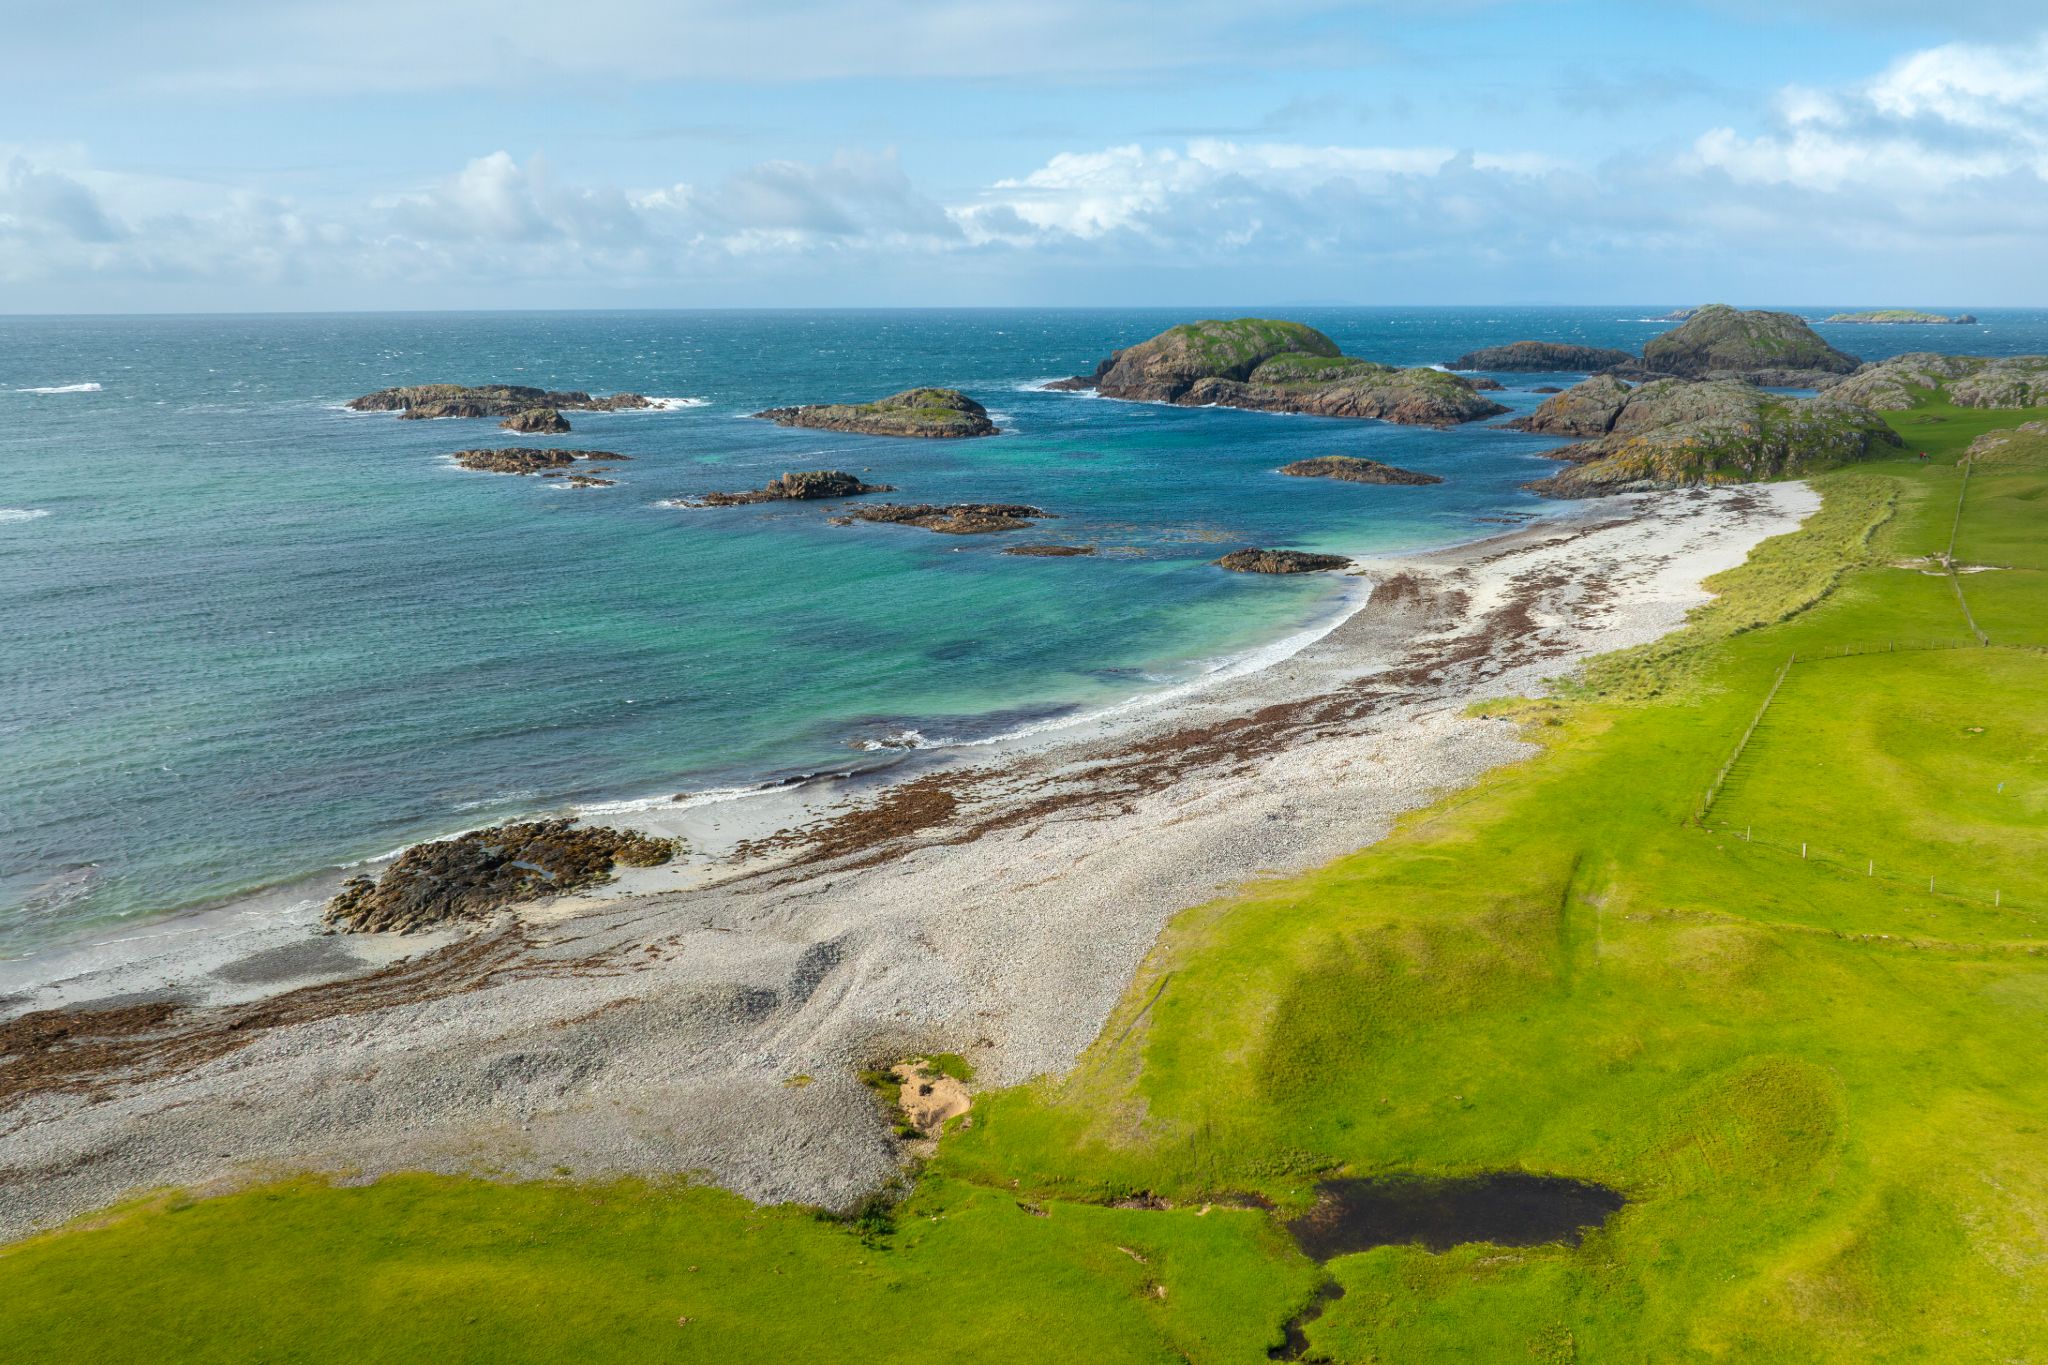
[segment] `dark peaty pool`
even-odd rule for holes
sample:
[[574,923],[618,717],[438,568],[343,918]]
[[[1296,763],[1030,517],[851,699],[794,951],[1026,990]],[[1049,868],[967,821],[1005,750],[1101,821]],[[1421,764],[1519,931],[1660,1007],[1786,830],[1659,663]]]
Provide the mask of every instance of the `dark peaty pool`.
[[1451,1179],[1347,1178],[1322,1182],[1318,1206],[1286,1225],[1302,1250],[1318,1262],[1384,1245],[1418,1244],[1435,1253],[1463,1243],[1481,1242],[1509,1246],[1531,1246],[1556,1242],[1577,1245],[1585,1230],[1597,1227],[1626,1203],[1622,1194],[1602,1186],[1560,1177],[1509,1172]]

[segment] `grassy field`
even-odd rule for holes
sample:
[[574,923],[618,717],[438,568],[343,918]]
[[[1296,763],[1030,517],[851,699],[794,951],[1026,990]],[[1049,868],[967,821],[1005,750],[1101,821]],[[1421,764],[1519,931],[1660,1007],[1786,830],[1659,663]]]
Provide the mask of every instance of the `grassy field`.
[[[1716,582],[1722,595],[1681,636],[1599,662],[1554,700],[1500,704],[1546,751],[1414,817],[1385,842],[1319,871],[1186,912],[1169,928],[1098,1044],[1071,1075],[983,1097],[899,1208],[847,1223],[689,1187],[526,1185],[409,1177],[348,1189],[311,1179],[210,1199],[170,1197],[0,1251],[0,1355],[32,1361],[890,1360],[928,1352],[971,1360],[1244,1361],[1260,1359],[1330,1277],[1346,1291],[1307,1326],[1311,1357],[1350,1361],[2017,1361],[2048,1356],[2048,929],[2048,655],[2026,646],[2048,616],[2040,517],[2048,454],[2027,448],[1972,472],[1958,527],[1959,453],[1981,430],[2031,417],[1933,409],[1895,415],[1908,441],[1931,456],[1823,475],[1824,512]],[[1299,1210],[1324,1173],[1553,1173],[1610,1184],[1631,1202],[1578,1247],[1383,1248],[1316,1266],[1266,1213],[1211,1205],[1247,1193]],[[1801,655],[1702,825],[1692,816],[1780,669]],[[2017,566],[1953,580],[1898,563],[1945,549],[1954,527],[1959,559]],[[1825,657],[1840,646],[1967,638],[1970,647]],[[1974,644],[1955,580],[1994,643]],[[1106,1207],[1143,1191],[1173,1209]]]

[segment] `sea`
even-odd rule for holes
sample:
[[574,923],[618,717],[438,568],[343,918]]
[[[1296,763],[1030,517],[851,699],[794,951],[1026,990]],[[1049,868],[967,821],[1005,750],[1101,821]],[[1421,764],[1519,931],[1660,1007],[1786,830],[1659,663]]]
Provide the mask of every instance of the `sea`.
[[[1248,544],[1369,556],[1478,539],[1555,511],[1521,487],[1552,470],[1545,441],[1484,423],[1440,431],[1366,422],[1120,402],[1038,388],[1176,323],[1203,316],[1284,315],[1323,329],[1349,353],[1400,365],[1442,363],[1478,346],[1532,337],[1635,348],[1669,324],[1663,307],[1132,309],[0,317],[0,958],[318,877],[421,840],[531,814],[693,801],[1064,723],[1282,656],[1357,597],[1355,580],[1228,574],[1211,561]],[[828,520],[831,506],[803,503],[692,510],[677,501],[824,467],[895,486],[894,501],[1025,501],[1054,514],[1032,531],[970,537]],[[636,392],[664,400],[656,410],[573,414],[569,437],[516,438],[489,420],[407,421],[345,409],[351,396],[432,380]],[[895,440],[782,428],[750,415],[768,406],[869,399],[919,384],[959,387],[989,407],[1002,435],[968,442]],[[1976,327],[1821,327],[1832,342],[1867,359],[1924,348],[2000,355],[2048,351],[2048,312],[1982,311]],[[456,449],[546,443],[624,453],[608,489],[459,469]],[[1430,487],[1376,487],[1279,476],[1279,465],[1328,453],[1364,456],[1443,477]],[[1502,402],[1521,412],[1576,375],[1503,375]],[[1019,541],[1095,545],[1089,557],[1009,557]]]

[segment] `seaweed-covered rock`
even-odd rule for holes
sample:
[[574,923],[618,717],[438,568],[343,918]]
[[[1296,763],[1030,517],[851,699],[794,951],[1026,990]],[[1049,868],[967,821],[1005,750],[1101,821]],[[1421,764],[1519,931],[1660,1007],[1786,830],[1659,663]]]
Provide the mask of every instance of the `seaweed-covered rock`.
[[596,885],[609,880],[615,865],[655,866],[670,860],[680,850],[677,842],[604,827],[580,827],[568,818],[506,824],[406,849],[378,878],[357,877],[347,882],[326,908],[325,922],[344,932],[410,932],[450,922],[483,918],[508,905]]
[[1091,545],[1046,544],[1028,544],[1008,546],[1001,552],[1006,555],[1033,557],[1073,557],[1092,556],[1096,554],[1096,547]]
[[958,390],[926,387],[907,390],[873,402],[861,404],[823,404],[769,409],[754,415],[779,425],[821,429],[868,435],[920,438],[953,439],[991,436],[999,433],[984,407]]
[[1549,453],[1576,466],[1527,486],[1538,493],[1567,498],[1689,486],[1727,484],[1798,476],[1891,453],[1904,443],[1873,411],[1825,398],[1792,399],[1731,381],[1688,382],[1668,379],[1634,389],[1606,436]]
[[1857,358],[1837,350],[1817,335],[1804,319],[1790,313],[1740,310],[1722,304],[1702,307],[1680,326],[1653,338],[1644,346],[1643,365],[1651,370],[1685,378],[1746,378],[1768,371],[1774,382],[1789,375],[1810,377],[1812,381],[1852,372],[1859,365]]
[[1247,548],[1227,554],[1212,563],[1219,567],[1235,572],[1287,575],[1331,571],[1349,568],[1353,561],[1347,557],[1282,549]]
[[547,448],[510,447],[456,451],[452,457],[464,469],[515,475],[529,475],[562,470],[578,461],[593,462],[629,461],[630,457],[606,451]]
[[1379,420],[1420,425],[1448,425],[1502,413],[1507,409],[1478,395],[1479,383],[1428,367],[1400,369],[1342,355],[1333,340],[1311,327],[1279,320],[1249,318],[1184,324],[1118,352],[1098,366],[1094,375],[1058,383],[1061,388],[1094,388],[1106,397],[1194,406],[1221,406]]
[[1405,469],[1364,458],[1348,456],[1324,456],[1297,461],[1281,467],[1278,472],[1293,477],[1318,478],[1377,485],[1416,486],[1439,484],[1444,481],[1441,477]]
[[1446,363],[1448,369],[1538,373],[1597,373],[1638,362],[1635,354],[1623,350],[1564,343],[1524,340],[1501,346],[1478,349]]
[[891,485],[869,485],[850,472],[832,470],[784,472],[760,489],[735,492],[715,492],[684,501],[685,506],[716,507],[747,505],[775,501],[820,500],[894,491]]
[[561,434],[571,431],[570,423],[555,409],[544,407],[522,409],[499,424],[504,429],[524,434]]
[[832,525],[847,525],[855,521],[914,526],[944,534],[981,534],[1023,529],[1051,515],[1038,508],[1020,504],[871,504],[850,509],[846,514],[829,519]]
[[529,386],[496,384],[470,385],[436,383],[395,387],[358,397],[347,404],[350,409],[363,412],[394,411],[409,419],[507,417],[532,408],[551,408],[561,411],[610,411],[643,409],[655,406],[654,401],[635,393],[619,393],[599,398],[583,391],[551,391]]

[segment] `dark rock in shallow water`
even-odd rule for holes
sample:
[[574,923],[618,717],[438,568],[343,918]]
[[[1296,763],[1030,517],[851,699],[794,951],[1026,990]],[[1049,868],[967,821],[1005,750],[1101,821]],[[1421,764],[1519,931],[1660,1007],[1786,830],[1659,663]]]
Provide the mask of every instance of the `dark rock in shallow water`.
[[1623,350],[1541,341],[1520,341],[1473,351],[1447,363],[1451,370],[1484,370],[1504,372],[1558,373],[1596,373],[1637,362],[1637,356]]
[[577,461],[597,462],[626,461],[631,457],[610,452],[553,448],[508,447],[491,449],[474,449],[455,452],[453,457],[461,467],[472,470],[517,475],[531,475],[547,470],[561,471]]
[[823,404],[769,409],[753,415],[782,425],[847,432],[857,434],[918,438],[956,439],[998,435],[998,430],[981,404],[954,389],[917,387],[865,404]]
[[501,428],[524,434],[561,434],[572,430],[569,423],[556,409],[543,407],[523,409],[500,423]]
[[1249,548],[1231,553],[1213,562],[1216,566],[1235,572],[1274,574],[1294,574],[1333,571],[1350,567],[1353,561],[1347,557],[1298,551]]
[[350,409],[363,412],[394,411],[409,419],[507,417],[531,408],[551,408],[561,411],[607,411],[645,409],[656,405],[640,394],[620,393],[598,398],[584,391],[551,391],[529,386],[490,384],[474,386],[438,383],[391,388],[359,397],[346,404]]
[[1550,386],[1546,385],[1533,388],[1529,392],[1540,394],[1555,394],[1565,391],[1557,386]]
[[1417,1245],[1436,1253],[1471,1242],[1523,1248],[1557,1242],[1577,1246],[1586,1230],[1597,1228],[1627,1203],[1623,1195],[1604,1186],[1558,1177],[1508,1172],[1455,1179],[1340,1179],[1322,1182],[1318,1206],[1286,1225],[1297,1243],[1308,1256],[1320,1262],[1382,1246]]
[[406,849],[376,880],[362,876],[350,880],[328,904],[324,920],[343,932],[410,932],[454,921],[485,918],[505,906],[596,885],[610,879],[614,865],[645,867],[668,862],[680,850],[677,842],[604,827],[580,827],[567,818],[502,825]]
[[855,521],[915,526],[945,534],[979,534],[1022,529],[1051,514],[1032,506],[1017,504],[874,504],[854,508],[844,515],[829,519],[832,525],[848,525]]
[[1091,556],[1096,554],[1096,547],[1091,545],[1028,544],[1007,547],[1001,552],[1007,555],[1034,557],[1068,557]]
[[1297,477],[1324,478],[1357,483],[1381,485],[1416,486],[1439,484],[1445,481],[1441,477],[1404,469],[1363,458],[1347,456],[1327,456],[1296,461],[1280,468],[1282,474]]
[[1105,397],[1191,406],[1220,406],[1443,426],[1495,415],[1508,409],[1478,395],[1476,382],[1428,367],[1400,369],[1342,355],[1333,341],[1312,327],[1280,320],[1247,318],[1226,321],[1208,320],[1178,326],[1114,354],[1098,366],[1094,376],[1056,383],[1057,388],[1094,388]]
[[785,472],[760,489],[737,492],[715,492],[684,502],[687,506],[718,507],[748,505],[774,501],[797,500],[820,500],[894,491],[890,485],[868,485],[851,473],[833,470]]

